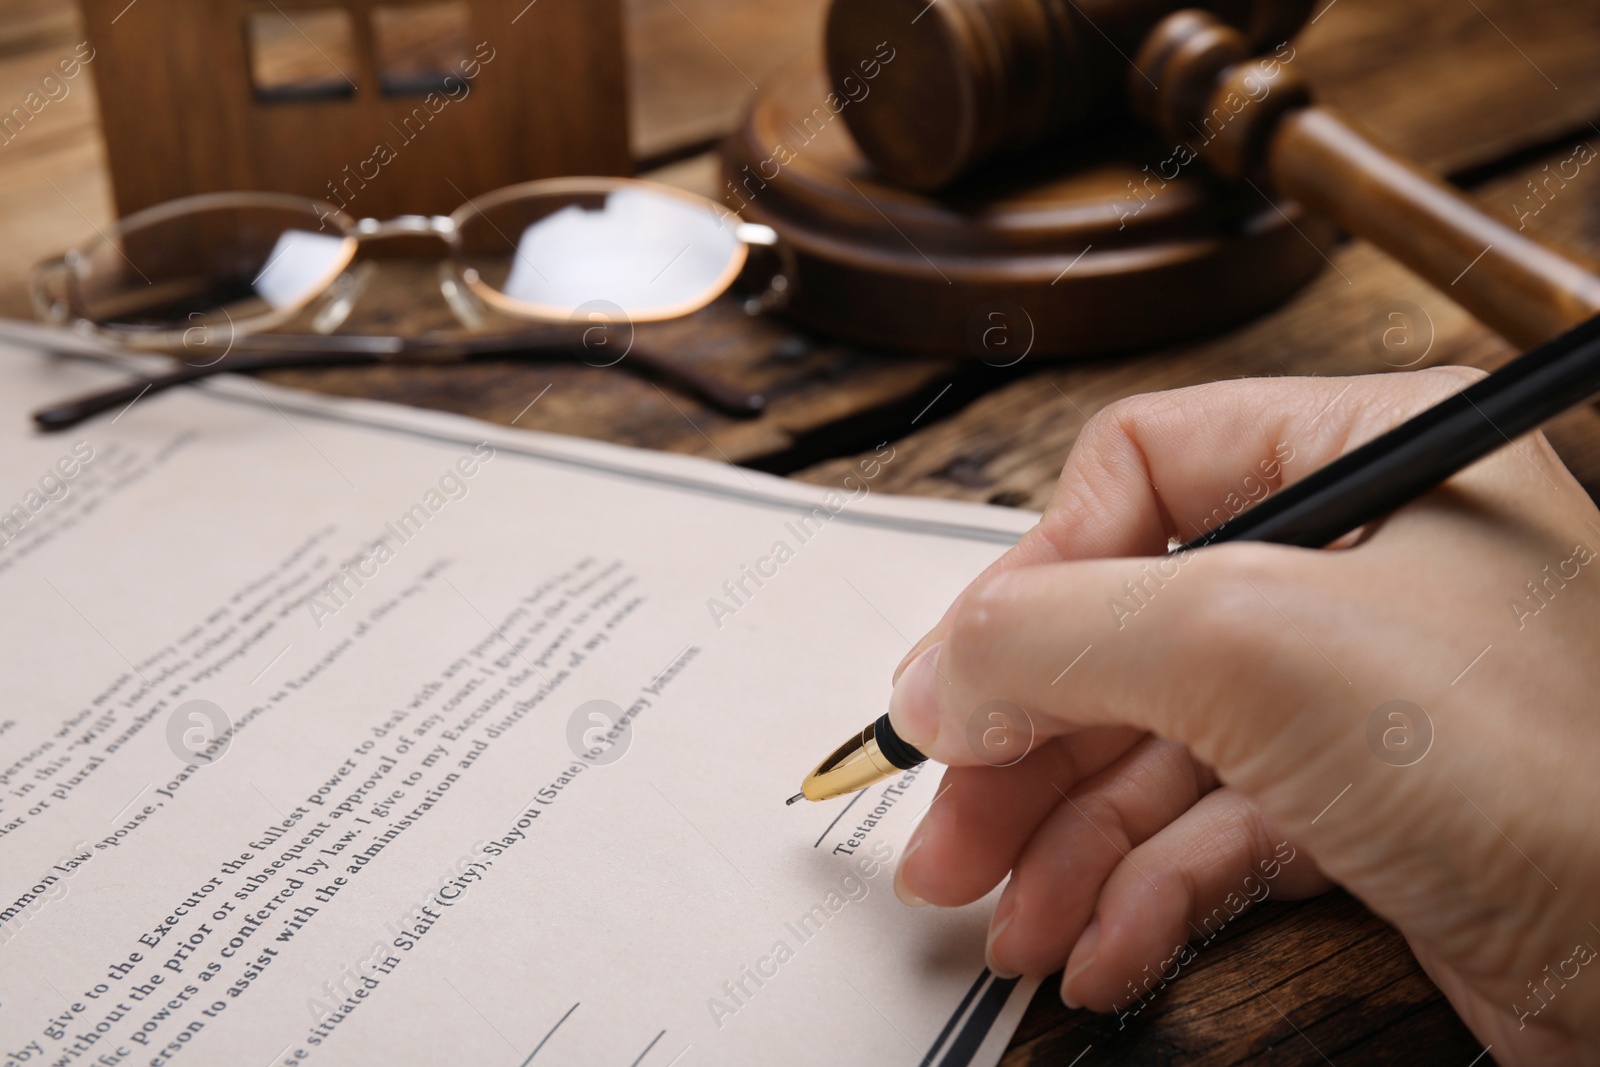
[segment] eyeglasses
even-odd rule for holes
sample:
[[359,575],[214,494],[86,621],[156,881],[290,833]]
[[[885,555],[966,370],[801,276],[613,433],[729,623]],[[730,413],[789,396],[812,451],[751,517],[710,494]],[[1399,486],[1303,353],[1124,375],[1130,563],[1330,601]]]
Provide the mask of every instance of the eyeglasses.
[[[356,220],[326,202],[275,193],[217,193],[184,198],[135,213],[83,246],[34,268],[32,296],[39,318],[137,350],[173,354],[182,361],[170,373],[35,413],[40,426],[60,429],[143,393],[222,372],[389,361],[464,358],[492,353],[567,351],[596,366],[614,366],[631,354],[637,370],[662,378],[733,414],[759,413],[762,401],[632,346],[632,326],[689,316],[739,284],[751,315],[782,305],[788,289],[791,258],[769,227],[748,223],[713,201],[666,186],[621,178],[558,178],[519,184],[475,198],[449,215]],[[435,272],[440,293],[462,327],[479,332],[499,317],[544,325],[539,331],[458,338],[333,335],[353,311],[372,271],[355,264],[358,250],[367,241],[404,236],[435,238],[444,246]],[[291,323],[305,323],[310,333],[267,333]]]

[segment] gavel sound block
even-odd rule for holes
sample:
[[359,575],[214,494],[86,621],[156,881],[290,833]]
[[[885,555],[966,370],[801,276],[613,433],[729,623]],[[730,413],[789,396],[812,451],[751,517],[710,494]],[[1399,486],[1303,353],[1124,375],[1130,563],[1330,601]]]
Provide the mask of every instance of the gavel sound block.
[[1134,123],[1022,163],[988,165],[935,194],[902,188],[864,158],[844,125],[853,110],[876,103],[894,66],[907,58],[875,43],[838,92],[815,66],[795,68],[760,91],[742,129],[724,146],[725,201],[746,219],[774,227],[794,254],[791,316],[826,333],[870,346],[976,356],[1001,367],[1032,356],[1078,355],[1149,347],[1219,330],[1254,316],[1286,298],[1325,264],[1318,246],[1332,244],[1335,228],[1289,204],[1275,206],[1253,190],[1219,181],[1194,159],[1157,171],[1172,149]]
[[1301,0],[1218,0],[1180,10],[1169,0],[835,0],[826,37],[831,80],[837,86],[856,73],[855,55],[868,39],[893,41],[905,60],[883,88],[843,114],[859,145],[884,173],[914,188],[935,189],[976,168],[993,169],[997,153],[1037,152],[1081,137],[1098,121],[1113,121],[1127,109],[1221,177],[1277,198],[1287,213],[1295,203],[1386,250],[1512,342],[1528,347],[1600,312],[1600,280],[1590,262],[1540,242],[1477,207],[1440,181],[1378,146],[1349,120],[1314,102],[1288,51],[1256,56],[1277,34],[1294,30],[1307,13]]

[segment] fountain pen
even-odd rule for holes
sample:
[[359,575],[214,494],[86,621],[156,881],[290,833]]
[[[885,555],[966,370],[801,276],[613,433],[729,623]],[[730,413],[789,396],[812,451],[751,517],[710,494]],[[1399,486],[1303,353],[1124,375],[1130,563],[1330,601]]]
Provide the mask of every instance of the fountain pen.
[[[1174,556],[1223,542],[1253,541],[1319,549],[1413,501],[1468,466],[1557,415],[1600,394],[1600,316],[1595,316],[1519,357],[1489,375],[1173,551]],[[854,792],[925,762],[926,757],[896,734],[886,714],[837,749],[804,779],[801,791],[786,802],[821,801]]]

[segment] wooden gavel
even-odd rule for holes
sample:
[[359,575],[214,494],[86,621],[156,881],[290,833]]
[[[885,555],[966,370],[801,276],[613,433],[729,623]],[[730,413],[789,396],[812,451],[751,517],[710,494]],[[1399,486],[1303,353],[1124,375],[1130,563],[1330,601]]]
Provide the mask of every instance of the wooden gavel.
[[896,183],[925,191],[942,187],[994,155],[1040,147],[1131,113],[1188,150],[1175,157],[1187,166],[1194,157],[1228,180],[1257,182],[1263,193],[1291,199],[1383,249],[1516,345],[1530,347],[1600,312],[1600,277],[1590,262],[1541,242],[1479,208],[1443,182],[1381,147],[1334,110],[1315,104],[1304,78],[1292,67],[1293,49],[1256,55],[1300,28],[1310,6],[1301,0],[1213,0],[1202,7],[1162,0],[860,0],[835,0],[826,30],[829,67],[836,88],[857,69],[856,59],[886,40],[897,52],[872,93],[844,113],[861,151]]

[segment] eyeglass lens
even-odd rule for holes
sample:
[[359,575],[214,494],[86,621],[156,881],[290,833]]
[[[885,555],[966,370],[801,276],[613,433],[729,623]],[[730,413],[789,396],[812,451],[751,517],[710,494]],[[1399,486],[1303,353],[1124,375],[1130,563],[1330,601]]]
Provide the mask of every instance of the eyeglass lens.
[[103,325],[136,329],[189,328],[199,319],[242,321],[300,305],[327,286],[350,259],[352,243],[339,233],[319,232],[315,211],[284,207],[234,206],[168,213],[140,222],[137,217],[82,254],[74,268],[85,317]]
[[743,246],[734,233],[736,218],[707,201],[698,202],[636,184],[610,190],[515,198],[470,212],[459,224],[462,264],[479,282],[503,296],[549,317],[567,319],[586,308],[611,307],[636,320],[647,321],[689,312],[721,292],[743,261]]

